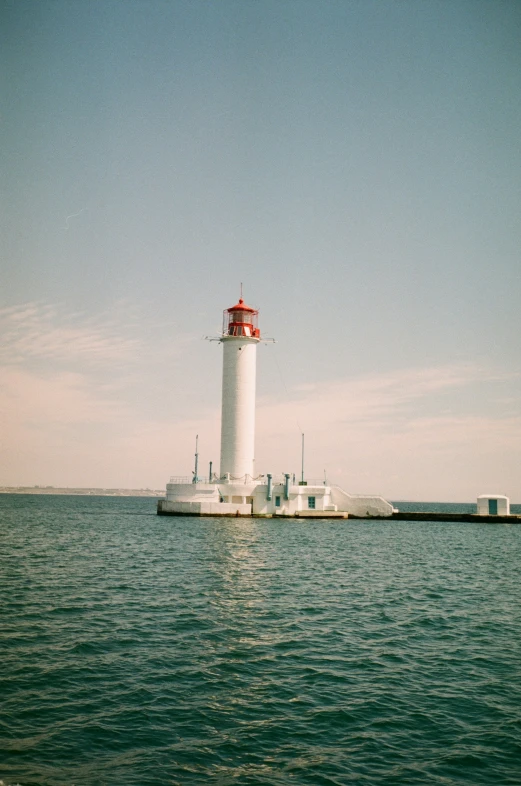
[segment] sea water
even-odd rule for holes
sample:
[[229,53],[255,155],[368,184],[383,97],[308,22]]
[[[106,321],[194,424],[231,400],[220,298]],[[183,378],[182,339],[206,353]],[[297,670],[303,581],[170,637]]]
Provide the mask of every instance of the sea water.
[[240,784],[491,784],[521,784],[521,525],[330,520],[214,519],[156,517],[153,498],[132,498],[0,495],[0,567],[2,648],[0,676],[0,778],[7,784],[63,786],[95,784]]

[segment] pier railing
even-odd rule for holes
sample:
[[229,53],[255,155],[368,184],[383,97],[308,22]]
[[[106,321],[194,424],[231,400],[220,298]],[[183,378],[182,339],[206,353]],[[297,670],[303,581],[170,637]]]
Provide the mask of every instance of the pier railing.
[[[169,482],[169,483],[174,484],[193,484],[194,480],[193,476],[171,476]],[[202,483],[206,483],[210,482],[208,477],[197,476],[197,482]],[[211,480],[215,481],[215,477]]]
[[[193,475],[191,476],[171,476],[168,482],[174,484],[190,484],[194,482]],[[305,485],[314,486],[318,486],[331,485],[329,481],[326,482],[323,477],[319,479],[313,478],[306,478]],[[202,483],[215,483],[221,480],[216,474],[213,474],[211,479],[206,476],[198,476],[197,482]],[[277,485],[285,483],[285,474],[272,474],[272,483]],[[300,481],[298,477],[291,474],[289,479],[291,485],[299,485]],[[267,474],[265,474],[251,479],[261,482],[267,483]],[[231,482],[240,482],[246,480],[245,476],[238,478],[230,478]],[[247,480],[250,480],[249,475]]]
[[[304,483],[308,486],[334,486],[336,484],[328,479],[320,478],[306,478]],[[193,484],[193,475],[191,476],[170,476],[169,484]],[[198,476],[197,483],[218,483],[221,479],[214,473],[210,479],[208,476]],[[272,474],[272,486],[285,484],[285,474]],[[372,498],[382,496],[379,494],[350,494],[350,496],[355,497],[360,500],[366,498]],[[290,473],[290,485],[300,485],[301,482],[298,476],[294,476]],[[267,484],[267,474],[252,479]],[[244,476],[240,478],[231,478],[229,481],[239,483],[246,480]]]

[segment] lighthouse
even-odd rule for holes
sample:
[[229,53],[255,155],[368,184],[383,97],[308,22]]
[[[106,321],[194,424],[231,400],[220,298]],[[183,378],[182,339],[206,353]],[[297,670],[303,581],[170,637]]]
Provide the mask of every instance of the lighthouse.
[[221,340],[223,345],[222,403],[220,458],[220,478],[229,481],[245,481],[252,480],[254,476],[255,404],[256,382],[256,351],[260,336],[257,310],[245,304],[241,297],[236,305],[224,310]]
[[209,339],[223,344],[220,468],[218,476],[210,469],[208,478],[198,477],[198,447],[193,477],[172,476],[166,486],[166,498],[157,500],[158,515],[179,516],[237,517],[242,516],[305,518],[346,518],[349,514],[357,517],[392,516],[393,505],[379,496],[353,495],[336,486],[329,486],[325,480],[303,479],[297,485],[294,473],[286,472],[278,475],[268,472],[261,474],[255,467],[255,408],[256,386],[256,350],[261,337],[258,322],[258,311],[244,303],[242,296],[236,304],[224,310],[222,332]]

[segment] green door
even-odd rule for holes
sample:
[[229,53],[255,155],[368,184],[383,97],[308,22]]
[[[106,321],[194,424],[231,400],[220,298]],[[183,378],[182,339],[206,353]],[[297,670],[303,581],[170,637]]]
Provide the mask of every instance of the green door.
[[489,515],[497,515],[498,513],[498,500],[496,499],[489,499],[488,502],[488,509]]

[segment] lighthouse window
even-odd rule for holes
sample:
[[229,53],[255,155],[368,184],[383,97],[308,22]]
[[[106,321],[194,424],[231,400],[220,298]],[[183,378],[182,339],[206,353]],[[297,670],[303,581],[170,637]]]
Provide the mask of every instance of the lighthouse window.
[[316,505],[316,500],[315,496],[309,496],[308,499],[308,509],[315,509]]
[[246,312],[239,311],[241,312],[232,312],[231,314],[230,321],[236,323],[241,323],[252,324],[252,315]]
[[275,507],[280,507],[281,503],[281,498],[280,496],[276,496],[275,499]]

